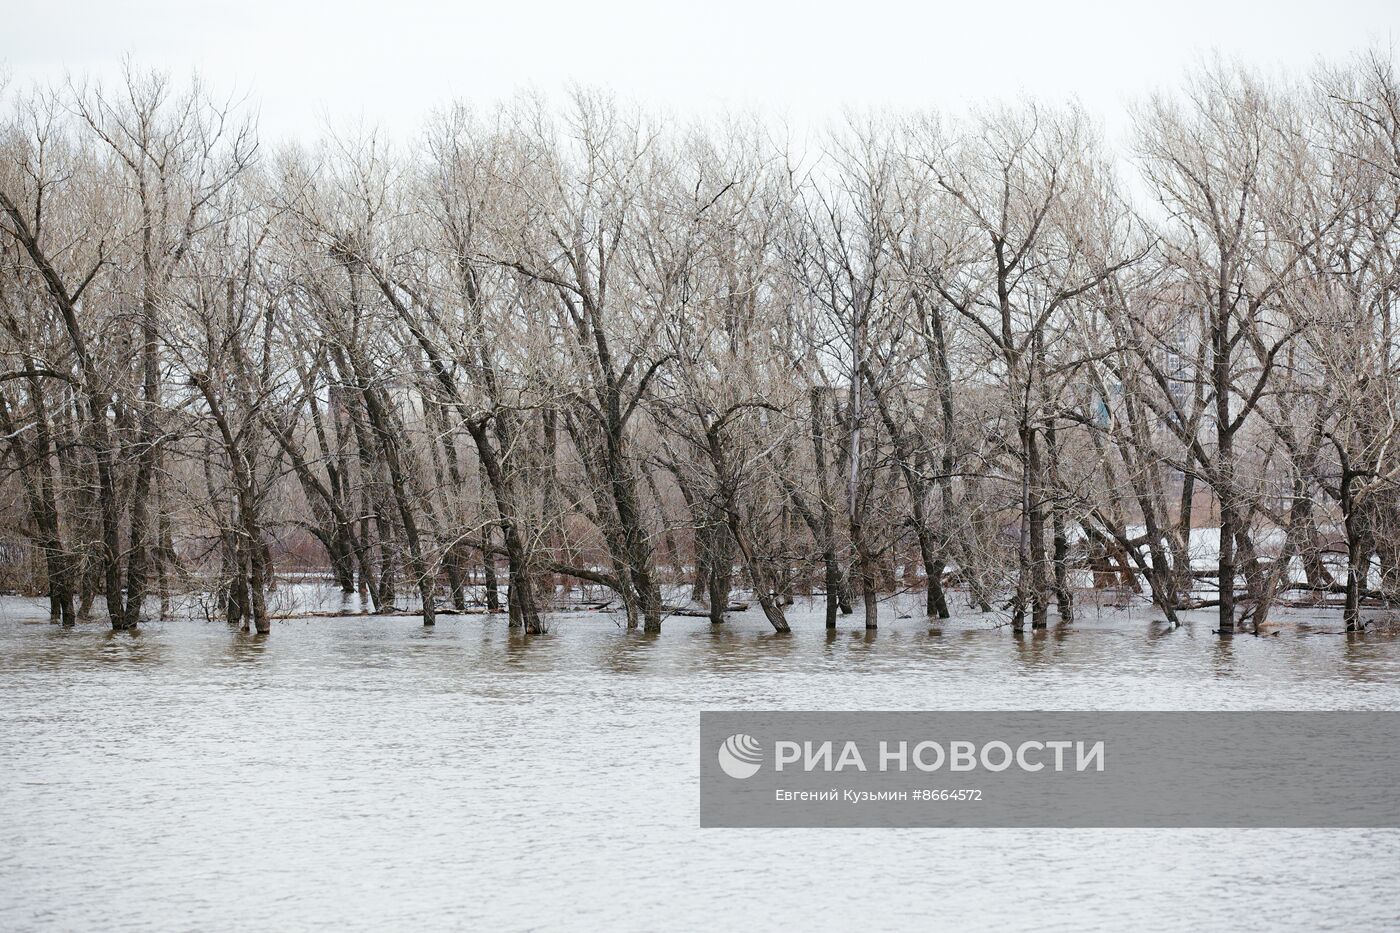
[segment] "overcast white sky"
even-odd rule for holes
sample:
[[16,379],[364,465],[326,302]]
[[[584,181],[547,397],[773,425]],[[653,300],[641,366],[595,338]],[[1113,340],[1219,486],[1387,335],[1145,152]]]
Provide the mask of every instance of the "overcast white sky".
[[609,86],[622,96],[683,116],[729,108],[762,109],[806,126],[833,118],[847,105],[961,109],[970,103],[1028,93],[1052,102],[1075,96],[1115,134],[1127,102],[1155,87],[1174,85],[1191,62],[1215,50],[1269,69],[1307,67],[1320,58],[1340,58],[1375,43],[1388,48],[1400,40],[1400,4],[1392,0],[1338,0],[1328,3],[1193,0],[1130,4],[1073,0],[1015,0],[999,4],[737,0],[670,4],[613,0],[462,2],[335,0],[240,0],[234,3],[187,0],[0,0],[0,59],[16,81],[61,80],[65,72],[110,76],[127,53],[139,64],[185,72],[196,67],[220,88],[248,90],[260,105],[264,137],[315,136],[328,119],[337,126],[363,119],[401,136],[414,131],[427,111],[457,96],[490,102],[528,85],[554,94],[571,81]]

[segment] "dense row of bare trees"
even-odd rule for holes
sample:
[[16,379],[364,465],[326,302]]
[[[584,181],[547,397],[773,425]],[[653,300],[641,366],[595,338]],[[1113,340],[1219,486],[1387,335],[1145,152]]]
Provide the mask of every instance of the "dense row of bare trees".
[[722,622],[734,591],[748,591],[779,632],[796,593],[824,594],[828,627],[859,603],[871,628],[888,593],[921,587],[929,616],[948,616],[961,601],[1021,629],[1073,618],[1075,593],[1094,583],[1143,591],[1167,614],[1217,605],[1222,633],[1259,626],[1285,594],[1337,595],[1351,630],[1368,602],[1400,596],[1400,334],[1400,83],[1387,56],[1372,55],[1289,84],[1219,64],[1137,109],[1132,152],[1114,156],[1081,111],[1022,102],[954,122],[931,115],[852,119],[810,151],[775,145],[758,122],[738,120],[678,132],[589,91],[559,109],[525,98],[486,113],[453,107],[405,153],[368,134],[273,153],[260,149],[247,117],[200,86],[132,72],[119,87],[8,88],[0,142],[0,408],[10,583],[47,591],[54,620],[70,625],[100,603],[117,629],[189,593],[212,593],[227,620],[267,632],[278,565],[314,565],[376,610],[450,611],[505,606],[514,625],[541,632],[549,610],[569,601],[610,602],[649,632],[683,601]]

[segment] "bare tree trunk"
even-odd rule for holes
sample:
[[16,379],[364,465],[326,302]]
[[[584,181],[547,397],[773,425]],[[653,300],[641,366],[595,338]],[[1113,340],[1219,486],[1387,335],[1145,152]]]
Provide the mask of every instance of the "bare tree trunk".
[[821,388],[813,387],[810,391],[811,431],[818,486],[818,506],[819,524],[813,530],[817,535],[822,552],[825,596],[825,625],[827,629],[835,629],[841,602],[843,580],[834,537],[835,516],[826,455],[825,432],[826,417]]
[[1070,548],[1062,498],[1063,494],[1060,473],[1060,455],[1054,423],[1047,426],[1045,433],[1048,478],[1053,500],[1051,504],[1054,590],[1059,617],[1064,624],[1072,623],[1074,615],[1072,590],[1069,581]]
[[376,437],[389,477],[391,494],[398,510],[408,552],[408,566],[420,595],[423,626],[435,625],[435,573],[429,568],[419,535],[416,516],[408,489],[408,479],[402,459],[397,432],[378,390],[367,378],[363,364],[352,357],[350,361],[352,369],[360,379],[360,388],[370,426]]
[[1354,482],[1357,477],[1351,469],[1347,458],[1343,454],[1340,487],[1340,496],[1347,551],[1347,570],[1343,616],[1346,632],[1360,631],[1360,595],[1365,586],[1369,565],[1369,550],[1366,546],[1354,494]]
[[1047,559],[1045,544],[1045,496],[1044,467],[1037,430],[1028,425],[1023,425],[1023,432],[1028,482],[1028,511],[1027,515],[1028,553],[1030,576],[1030,594],[1032,629],[1045,629],[1048,624],[1048,584],[1046,571]]
[[507,553],[510,580],[509,603],[511,610],[512,624],[523,625],[528,633],[533,634],[543,632],[539,608],[536,601],[534,574],[529,555],[515,520],[515,495],[512,481],[506,476],[484,425],[479,422],[467,422],[467,429],[475,441],[481,465],[496,499],[498,521]]
[[723,515],[711,515],[705,536],[707,551],[705,562],[707,570],[707,591],[710,621],[714,624],[724,623],[729,603],[732,584],[733,564],[732,536]]

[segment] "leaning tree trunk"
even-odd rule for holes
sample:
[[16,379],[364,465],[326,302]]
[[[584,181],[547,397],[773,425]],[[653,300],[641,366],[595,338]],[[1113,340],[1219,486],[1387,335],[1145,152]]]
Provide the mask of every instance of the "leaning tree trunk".
[[35,439],[32,450],[25,445],[14,427],[4,395],[0,392],[0,427],[10,439],[22,485],[37,530],[36,541],[44,559],[46,583],[50,607],[50,622],[67,626],[75,624],[74,606],[58,513],[53,491],[52,465],[49,461],[51,446],[47,416],[43,406],[37,377],[31,376],[29,384],[35,421]]
[[523,626],[528,634],[536,634],[544,631],[537,602],[535,574],[530,555],[516,520],[519,499],[515,478],[508,474],[482,422],[468,422],[467,427],[476,445],[482,469],[494,496],[498,521],[507,555],[509,575],[509,605],[511,613],[510,625]]
[[[396,435],[386,408],[378,389],[364,380],[361,389],[370,426],[377,437],[389,476],[391,493],[400,517],[408,553],[408,564],[420,596],[423,626],[435,625],[435,575],[431,573],[424,555],[415,513],[408,488],[409,481]],[[363,374],[362,367],[354,366],[357,372]]]
[[731,505],[726,508],[729,529],[734,538],[753,584],[755,598],[764,614],[776,632],[784,633],[791,632],[770,573],[756,555],[751,542],[742,527],[742,523],[736,509]]

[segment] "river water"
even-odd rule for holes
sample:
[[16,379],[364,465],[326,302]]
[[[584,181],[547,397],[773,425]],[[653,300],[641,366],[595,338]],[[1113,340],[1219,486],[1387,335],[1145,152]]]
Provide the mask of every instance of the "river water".
[[1400,927],[1400,830],[702,830],[698,828],[698,720],[701,709],[1201,709],[1400,709],[1400,635],[1340,636],[1338,619],[1279,610],[1280,635],[1217,640],[1206,615],[1170,632],[1146,610],[1084,608],[1074,627],[1018,637],[977,615],[931,627],[888,604],[884,627],[868,635],[851,616],[830,636],[813,611],[794,613],[794,634],[775,637],[755,612],[713,630],[705,619],[671,618],[659,638],[626,632],[611,614],[560,614],[549,635],[526,638],[509,631],[502,617],[443,617],[433,631],[406,617],[281,620],[265,639],[199,620],[147,624],[134,636],[91,624],[67,631],[48,624],[35,602],[0,602],[0,930],[644,930],[1051,929],[1383,929]]

